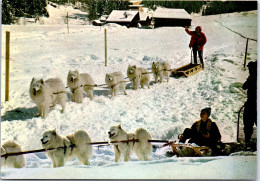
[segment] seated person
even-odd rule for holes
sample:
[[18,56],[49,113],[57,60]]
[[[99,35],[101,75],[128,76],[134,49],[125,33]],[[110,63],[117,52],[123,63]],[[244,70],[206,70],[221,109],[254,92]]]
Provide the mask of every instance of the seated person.
[[219,154],[220,154],[220,149],[224,146],[221,142],[221,135],[217,126],[215,122],[212,121],[209,117],[211,113],[211,108],[204,108],[203,110],[202,108],[200,115],[201,119],[197,121],[193,124],[191,128],[186,128],[183,133],[178,136],[179,142],[181,142],[185,143],[186,140],[190,138],[189,143],[194,143],[200,146],[207,146],[211,148],[214,153]]

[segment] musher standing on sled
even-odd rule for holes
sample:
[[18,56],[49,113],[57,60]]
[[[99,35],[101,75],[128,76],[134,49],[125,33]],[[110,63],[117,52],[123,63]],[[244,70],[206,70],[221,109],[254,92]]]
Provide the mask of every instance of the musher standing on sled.
[[191,128],[186,128],[183,133],[178,136],[179,140],[179,142],[185,143],[186,140],[190,138],[189,143],[194,143],[200,146],[209,146],[215,154],[221,154],[221,149],[222,149],[224,145],[221,141],[221,135],[217,126],[215,122],[212,121],[209,117],[211,113],[211,108],[204,108],[203,110],[202,108],[200,115],[201,119],[197,121],[193,124]]
[[201,64],[202,64],[202,68],[204,68],[203,55],[203,48],[207,41],[207,39],[205,35],[202,31],[202,30],[201,26],[197,26],[195,30],[196,31],[190,31],[186,25],[185,30],[190,36],[191,34],[191,38],[190,42],[189,47],[193,49],[194,64],[197,64],[197,51],[199,56]]

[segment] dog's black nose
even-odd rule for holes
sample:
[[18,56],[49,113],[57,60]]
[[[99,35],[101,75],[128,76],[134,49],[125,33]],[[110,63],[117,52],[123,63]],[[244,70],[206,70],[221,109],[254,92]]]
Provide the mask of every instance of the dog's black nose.
[[41,142],[43,142],[43,139],[41,139]]

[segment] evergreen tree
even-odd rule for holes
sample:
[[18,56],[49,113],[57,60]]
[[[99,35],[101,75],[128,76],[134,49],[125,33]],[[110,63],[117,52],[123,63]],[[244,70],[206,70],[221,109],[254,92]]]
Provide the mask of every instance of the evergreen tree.
[[110,14],[113,10],[128,10],[128,1],[122,0],[113,1],[105,0],[82,0],[82,2],[86,3],[87,7],[88,15],[88,19],[91,21],[95,19],[97,19],[101,16],[106,14],[106,15]]
[[149,8],[153,10],[160,6],[161,7],[169,8],[184,9],[189,13],[196,13],[200,12],[201,8],[204,3],[203,1],[143,1],[144,6]]
[[223,2],[219,1],[213,1],[208,4],[206,8],[203,12],[203,15],[209,15],[225,13],[239,12],[242,11],[257,10],[257,1],[227,1]]
[[9,24],[13,23],[14,19],[12,12],[12,9],[10,4],[8,0],[2,0],[2,24]]
[[47,11],[46,8],[47,4],[45,0],[3,0],[2,3],[2,23],[5,24],[9,24],[13,23],[16,18],[19,17],[28,17],[49,16]]

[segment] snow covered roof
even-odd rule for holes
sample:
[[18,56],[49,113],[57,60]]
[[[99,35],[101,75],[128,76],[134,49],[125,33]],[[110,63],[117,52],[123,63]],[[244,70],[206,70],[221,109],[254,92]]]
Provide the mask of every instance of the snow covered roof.
[[143,1],[141,0],[129,0],[130,3],[135,4],[133,5],[139,4]]
[[107,19],[107,22],[131,22],[134,18],[139,12],[138,11],[134,11],[120,10],[113,10]]
[[137,5],[129,5],[130,8],[135,7],[143,7],[143,5],[139,5],[141,4]]
[[109,15],[104,15],[100,17],[100,21],[106,22],[105,21],[107,20],[108,16]]
[[154,11],[153,16],[155,18],[162,18],[179,19],[191,19],[189,14],[183,9],[178,9],[162,8],[158,8]]
[[147,12],[139,12],[140,21],[146,21],[147,17],[149,16]]
[[103,22],[99,20],[95,20],[91,23],[94,25],[102,25],[106,22]]

